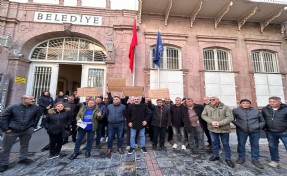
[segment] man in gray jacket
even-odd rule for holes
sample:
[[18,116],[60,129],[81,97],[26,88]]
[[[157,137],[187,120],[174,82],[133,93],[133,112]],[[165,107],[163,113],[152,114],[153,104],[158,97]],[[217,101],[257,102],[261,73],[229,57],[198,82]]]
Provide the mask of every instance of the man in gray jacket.
[[236,131],[238,142],[237,150],[239,158],[238,158],[237,162],[238,164],[242,164],[246,161],[245,158],[246,154],[245,150],[245,146],[248,136],[250,141],[251,147],[251,152],[252,164],[256,166],[258,168],[263,169],[263,166],[260,164],[259,159],[259,146],[260,130],[261,128],[262,130],[265,125],[265,121],[258,109],[251,107],[251,101],[247,99],[242,99],[240,102],[240,106],[237,108],[233,109],[234,120],[233,123],[234,123],[236,127]]
[[24,95],[21,99],[22,103],[12,105],[6,108],[4,112],[0,116],[0,126],[2,131],[4,132],[3,137],[3,143],[2,149],[0,153],[0,172],[3,172],[8,169],[9,158],[11,149],[17,138],[21,139],[20,140],[20,154],[19,163],[28,164],[34,161],[28,158],[28,152],[29,142],[33,133],[34,129],[36,127],[42,113],[41,109],[38,106],[34,105],[35,101],[33,96]]

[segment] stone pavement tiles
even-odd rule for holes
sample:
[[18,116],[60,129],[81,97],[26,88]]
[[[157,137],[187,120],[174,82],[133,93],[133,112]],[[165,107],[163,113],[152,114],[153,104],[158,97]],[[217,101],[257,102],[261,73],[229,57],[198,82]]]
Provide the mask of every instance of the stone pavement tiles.
[[[247,145],[247,153],[246,162],[242,165],[236,164],[235,168],[229,168],[225,162],[223,154],[221,154],[221,160],[213,162],[207,161],[211,154],[206,154],[206,158],[202,161],[198,160],[196,156],[191,154],[189,150],[184,151],[178,150],[172,150],[169,144],[167,146],[168,150],[162,150],[152,151],[150,145],[147,145],[148,153],[144,154],[138,149],[132,154],[128,156],[127,151],[122,155],[114,152],[111,156],[105,156],[104,153],[107,148],[99,149],[93,149],[91,158],[86,159],[83,154],[79,155],[77,159],[71,161],[68,158],[73,151],[74,143],[71,142],[63,146],[62,154],[66,156],[55,159],[47,160],[48,155],[48,151],[36,153],[31,153],[31,157],[37,161],[29,165],[18,164],[18,153],[12,153],[10,159],[9,170],[1,174],[3,176],[57,176],[55,175],[64,176],[114,176],[118,175],[133,176],[159,176],[163,175],[170,176],[182,176],[186,175],[197,176],[215,176],[220,175],[225,176],[254,176],[252,175],[272,176],[287,175],[287,154],[283,145],[280,145],[281,168],[272,168],[267,165],[270,159],[269,154],[268,147],[266,144],[260,145],[260,162],[264,165],[264,169],[257,169],[251,164],[250,155],[250,149]],[[232,159],[235,163],[237,158],[236,151],[236,145],[232,144],[231,149],[233,154]]]

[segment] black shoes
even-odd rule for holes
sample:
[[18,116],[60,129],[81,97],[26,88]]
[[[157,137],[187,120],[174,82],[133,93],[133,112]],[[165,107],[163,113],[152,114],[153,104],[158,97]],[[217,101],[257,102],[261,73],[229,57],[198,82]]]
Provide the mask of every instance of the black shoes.
[[134,152],[135,148],[131,147],[130,148],[128,152],[128,154],[132,154]]
[[235,166],[234,163],[230,160],[225,160],[228,166],[232,168],[236,167]]
[[152,149],[155,150],[157,150],[157,146],[155,145],[153,145]]
[[1,165],[0,168],[0,172],[3,172],[7,170],[8,169],[8,165]]
[[110,149],[109,148],[105,154],[106,156],[111,155],[112,150]]
[[239,164],[242,164],[246,162],[245,158],[239,157],[236,162]]
[[86,152],[85,154],[85,158],[90,158],[91,156],[90,152]]
[[147,153],[147,149],[144,147],[142,147],[141,150],[143,153]]
[[214,155],[210,157],[209,160],[209,161],[213,161],[220,160],[220,157],[215,157]]
[[160,146],[160,149],[164,151],[166,151],[166,147],[164,146]]
[[252,160],[252,164],[258,168],[260,169],[264,169],[263,165],[261,165],[261,163],[257,160]]
[[68,158],[71,160],[72,160],[76,159],[79,154],[78,153],[74,153]]
[[26,158],[24,159],[23,159],[19,161],[18,162],[18,163],[25,164],[29,164],[34,162],[35,161],[27,158]]

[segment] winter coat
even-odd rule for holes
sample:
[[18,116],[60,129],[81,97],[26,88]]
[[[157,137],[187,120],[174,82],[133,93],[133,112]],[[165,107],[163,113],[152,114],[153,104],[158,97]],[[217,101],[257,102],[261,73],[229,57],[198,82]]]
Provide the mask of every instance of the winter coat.
[[[96,115],[99,113],[97,112],[101,112],[99,108],[95,107],[92,114],[92,131],[96,131],[98,127],[98,123],[100,122],[97,122],[103,118],[103,114],[101,114],[101,116]],[[76,120],[78,121],[80,118],[82,121],[85,115],[85,113],[88,108],[89,107],[82,107],[77,115]]]
[[183,119],[185,107],[182,105],[178,106],[174,105],[171,105],[170,108],[171,118],[171,122],[172,126],[176,127],[177,128],[183,127],[184,125]]
[[108,121],[109,124],[115,124],[124,123],[126,118],[126,106],[122,104],[117,105],[111,104],[107,106],[106,114]]
[[131,123],[130,122],[134,125],[130,128],[137,129],[141,129],[147,126],[143,126],[142,123],[144,121],[148,122],[148,109],[146,104],[139,103],[141,104],[129,104],[128,108],[127,117],[127,123]]
[[68,110],[69,110],[70,119],[73,121],[76,120],[76,117],[79,111],[80,105],[78,104],[66,102],[64,104],[65,109]]
[[25,106],[21,103],[17,104],[15,104],[10,106],[6,108],[2,114],[0,114],[0,126],[2,131],[4,132],[8,130],[11,130],[15,132],[22,132],[27,130],[32,127],[36,128],[41,115],[42,115],[42,111],[39,106],[33,105]]
[[287,132],[287,108],[286,104],[281,104],[279,108],[273,113],[273,110],[270,105],[263,107],[262,112],[262,116],[264,117],[266,124],[266,128],[268,131],[275,132]]
[[151,123],[151,125],[158,127],[166,127],[171,125],[171,120],[170,109],[166,106],[159,107],[152,104],[151,105],[151,101],[149,101],[148,104],[148,109],[149,107],[152,111],[153,109],[153,115]]
[[[189,117],[188,111],[188,107],[184,107],[183,116],[184,128],[186,132],[192,132],[192,128],[191,123]],[[200,125],[201,126],[203,125],[200,122],[202,111],[203,113],[204,106],[199,104],[193,104],[193,108],[198,118]]]
[[[205,107],[201,115],[202,119],[206,121],[208,125],[208,130],[209,130],[215,133],[229,133],[231,132],[231,128],[230,123],[231,122],[235,119],[234,118],[231,111],[229,107],[220,102],[219,103],[217,108],[212,105],[211,103],[205,106]],[[219,123],[219,127],[213,127],[212,124],[213,121],[218,121]]]
[[54,102],[52,97],[48,96],[43,96],[43,95],[39,97],[37,102],[39,106],[39,108],[40,106],[42,110],[45,115],[49,112],[48,111],[47,107],[50,106],[51,109],[54,105]]
[[44,127],[47,131],[48,134],[55,134],[55,135],[60,133],[64,133],[66,127],[70,126],[71,122],[71,120],[69,116],[69,111],[65,110],[65,109],[60,112],[58,112],[54,109],[50,109],[48,112],[44,121]]
[[54,103],[56,104],[57,102],[61,102],[65,103],[67,100],[67,96],[63,95],[65,96],[57,96]]
[[233,120],[234,125],[242,131],[245,132],[260,132],[260,129],[264,129],[263,128],[265,125],[265,121],[260,112],[260,111],[252,107],[248,108],[245,108],[239,107],[232,110],[234,118],[234,122]]

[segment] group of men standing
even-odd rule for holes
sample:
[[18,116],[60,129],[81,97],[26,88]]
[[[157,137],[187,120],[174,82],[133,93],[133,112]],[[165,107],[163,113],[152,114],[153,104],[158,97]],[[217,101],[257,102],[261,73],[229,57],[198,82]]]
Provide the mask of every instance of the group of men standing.
[[[230,167],[234,167],[234,163],[231,160],[231,152],[229,144],[229,134],[231,131],[231,123],[235,124],[238,142],[237,151],[238,155],[237,164],[243,164],[246,160],[245,146],[248,136],[250,141],[252,164],[261,169],[264,168],[259,161],[259,146],[260,130],[265,130],[269,145],[271,161],[268,165],[272,167],[279,167],[279,154],[278,149],[279,139],[282,141],[287,152],[287,106],[281,102],[280,97],[270,97],[268,106],[263,107],[261,113],[258,109],[251,107],[251,101],[247,99],[241,99],[239,107],[232,110],[221,102],[218,97],[205,97],[203,105],[194,103],[192,98],[187,98],[183,99],[177,97],[174,104],[169,103],[165,104],[164,100],[160,99],[156,99],[156,106],[152,103],[150,98],[134,97],[130,103],[127,103],[127,98],[122,98],[115,95],[112,99],[109,93],[111,101],[104,104],[101,98],[97,97],[95,101],[89,97],[86,98],[86,103],[81,104],[79,113],[73,115],[75,123],[85,123],[86,126],[77,126],[78,135],[76,140],[74,133],[73,140],[76,142],[74,152],[69,159],[75,159],[79,154],[79,149],[83,138],[87,133],[87,143],[85,157],[90,157],[90,152],[93,143],[95,132],[100,129],[101,121],[105,117],[107,120],[108,126],[107,130],[108,134],[108,148],[105,155],[111,155],[114,136],[117,135],[117,153],[124,154],[122,148],[125,123],[127,124],[130,148],[127,154],[132,154],[136,148],[137,132],[139,135],[139,144],[143,153],[147,152],[145,145],[145,130],[148,125],[152,130],[150,134],[154,150],[160,149],[165,150],[165,137],[167,129],[172,129],[173,139],[172,149],[177,149],[181,143],[181,149],[186,151],[186,144],[190,145],[191,154],[196,154],[199,159],[205,159],[205,147],[204,134],[206,135],[213,154],[208,160],[213,161],[220,160],[219,154],[220,140],[222,145],[226,163]],[[27,158],[29,141],[33,132],[43,111],[34,104],[35,100],[33,96],[24,95],[21,100],[21,103],[9,106],[0,116],[0,126],[3,133],[3,147],[0,153],[0,172],[7,171],[10,151],[17,137],[19,137],[20,141],[20,163],[30,163],[33,161]],[[97,141],[99,141],[100,137],[97,133]],[[67,102],[64,106],[68,106]]]

